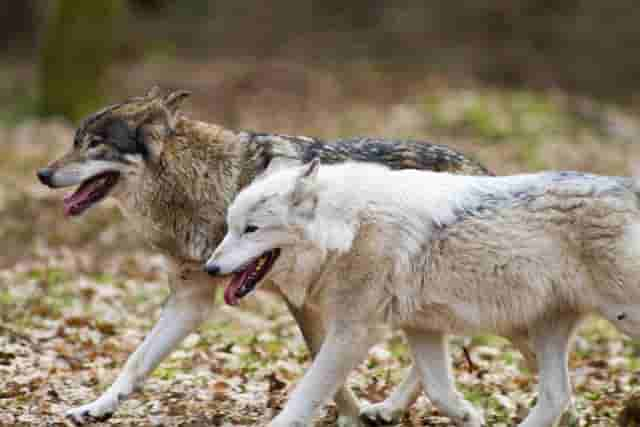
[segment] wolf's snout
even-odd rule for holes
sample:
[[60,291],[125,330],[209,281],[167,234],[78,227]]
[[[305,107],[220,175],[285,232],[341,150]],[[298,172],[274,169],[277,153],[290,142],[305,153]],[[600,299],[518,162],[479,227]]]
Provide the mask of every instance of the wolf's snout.
[[38,180],[39,179],[41,183],[47,186],[52,187],[52,182],[51,184],[53,174],[53,170],[49,168],[42,168],[37,171]]
[[220,267],[217,265],[213,263],[214,264],[209,264],[205,265],[205,271],[210,275],[215,276],[219,274],[220,272]]

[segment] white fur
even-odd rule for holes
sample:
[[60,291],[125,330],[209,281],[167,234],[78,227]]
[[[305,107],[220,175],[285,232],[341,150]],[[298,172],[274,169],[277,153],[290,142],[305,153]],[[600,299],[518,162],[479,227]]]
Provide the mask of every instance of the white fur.
[[[625,332],[640,337],[640,288],[636,282],[640,270],[638,197],[630,180],[572,173],[552,173],[503,177],[470,177],[420,171],[391,171],[382,167],[355,163],[320,167],[314,162],[306,166],[278,171],[259,180],[239,194],[228,212],[229,234],[207,263],[228,274],[268,250],[281,247],[283,254],[267,278],[274,280],[285,294],[301,306],[312,305],[325,315],[327,336],[316,359],[280,415],[273,420],[272,426],[308,425],[315,410],[329,399],[374,341],[383,325],[388,324],[405,329],[425,390],[439,410],[463,427],[481,426],[483,417],[456,392],[450,372],[445,334],[496,333],[511,337],[540,371],[539,400],[521,427],[549,427],[559,418],[570,400],[567,364],[570,338],[583,316],[594,313],[605,316]],[[409,379],[388,406],[368,410],[371,415],[391,418],[398,407],[409,403],[418,383]],[[244,233],[247,224],[260,227],[255,233]]]

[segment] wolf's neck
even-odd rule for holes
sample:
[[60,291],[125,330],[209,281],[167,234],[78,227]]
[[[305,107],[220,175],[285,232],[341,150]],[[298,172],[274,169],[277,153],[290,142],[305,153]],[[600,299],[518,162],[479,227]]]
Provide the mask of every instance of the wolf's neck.
[[247,151],[249,135],[228,130],[218,126],[181,117],[176,127],[176,136],[166,141],[159,162],[148,169],[131,192],[120,198],[125,214],[140,223],[137,227],[145,233],[145,238],[158,248],[173,256],[200,263],[209,256],[224,236],[226,210],[242,185],[251,155]]

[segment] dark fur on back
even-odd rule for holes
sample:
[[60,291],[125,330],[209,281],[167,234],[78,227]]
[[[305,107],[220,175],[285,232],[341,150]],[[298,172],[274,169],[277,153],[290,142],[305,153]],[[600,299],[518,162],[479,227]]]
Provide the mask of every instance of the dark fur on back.
[[250,151],[259,152],[258,168],[265,168],[273,158],[284,157],[299,160],[305,163],[316,157],[320,158],[323,163],[330,164],[351,160],[378,163],[393,169],[417,169],[473,175],[494,175],[478,162],[458,152],[447,146],[414,140],[372,138],[366,137],[343,139],[332,141],[325,141],[320,139],[307,137],[258,133],[248,133]]

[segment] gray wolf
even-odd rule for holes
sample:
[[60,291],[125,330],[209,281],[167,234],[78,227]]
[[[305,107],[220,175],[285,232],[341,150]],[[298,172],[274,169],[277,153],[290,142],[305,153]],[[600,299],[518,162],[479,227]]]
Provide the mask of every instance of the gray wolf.
[[[183,339],[203,322],[214,305],[216,289],[226,285],[226,279],[211,278],[203,270],[203,265],[225,234],[225,216],[228,207],[239,191],[267,169],[306,162],[319,155],[326,163],[336,163],[351,159],[381,163],[395,169],[415,168],[471,174],[488,174],[487,170],[478,163],[445,146],[416,141],[360,138],[327,142],[315,138],[237,131],[192,119],[180,112],[179,107],[189,93],[179,90],[165,94],[154,88],[149,93],[106,108],[88,117],[79,125],[70,152],[37,172],[41,183],[53,188],[78,186],[75,191],[64,199],[64,210],[67,215],[78,216],[107,197],[116,198],[129,222],[156,248],[168,256],[172,263],[169,282],[171,292],[159,320],[138,349],[132,354],[115,382],[95,401],[68,411],[67,415],[77,424],[108,418],[127,397],[143,384],[145,378]],[[315,310],[295,307],[287,302],[313,355],[324,336],[322,321]],[[359,409],[349,390],[343,389],[335,396],[340,413],[355,424]],[[391,407],[405,405],[404,401]]]
[[557,421],[571,400],[567,362],[571,337],[582,319],[589,314],[603,315],[624,333],[640,339],[640,193],[631,179],[566,172],[552,172],[502,177],[464,176],[413,170],[392,171],[382,166],[360,163],[324,166],[316,159],[306,165],[280,170],[255,181],[238,195],[228,210],[228,233],[206,264],[211,275],[232,275],[232,285],[241,292],[262,278],[273,281],[295,307],[314,307],[325,318],[327,335],[312,365],[270,427],[307,426],[316,409],[332,396],[352,369],[363,359],[385,324],[404,330],[425,391],[440,411],[462,427],[480,427],[484,422],[482,415],[455,390],[445,338],[447,334],[470,335],[489,332],[527,342],[535,356],[539,373],[538,401],[520,427],[550,427]]

